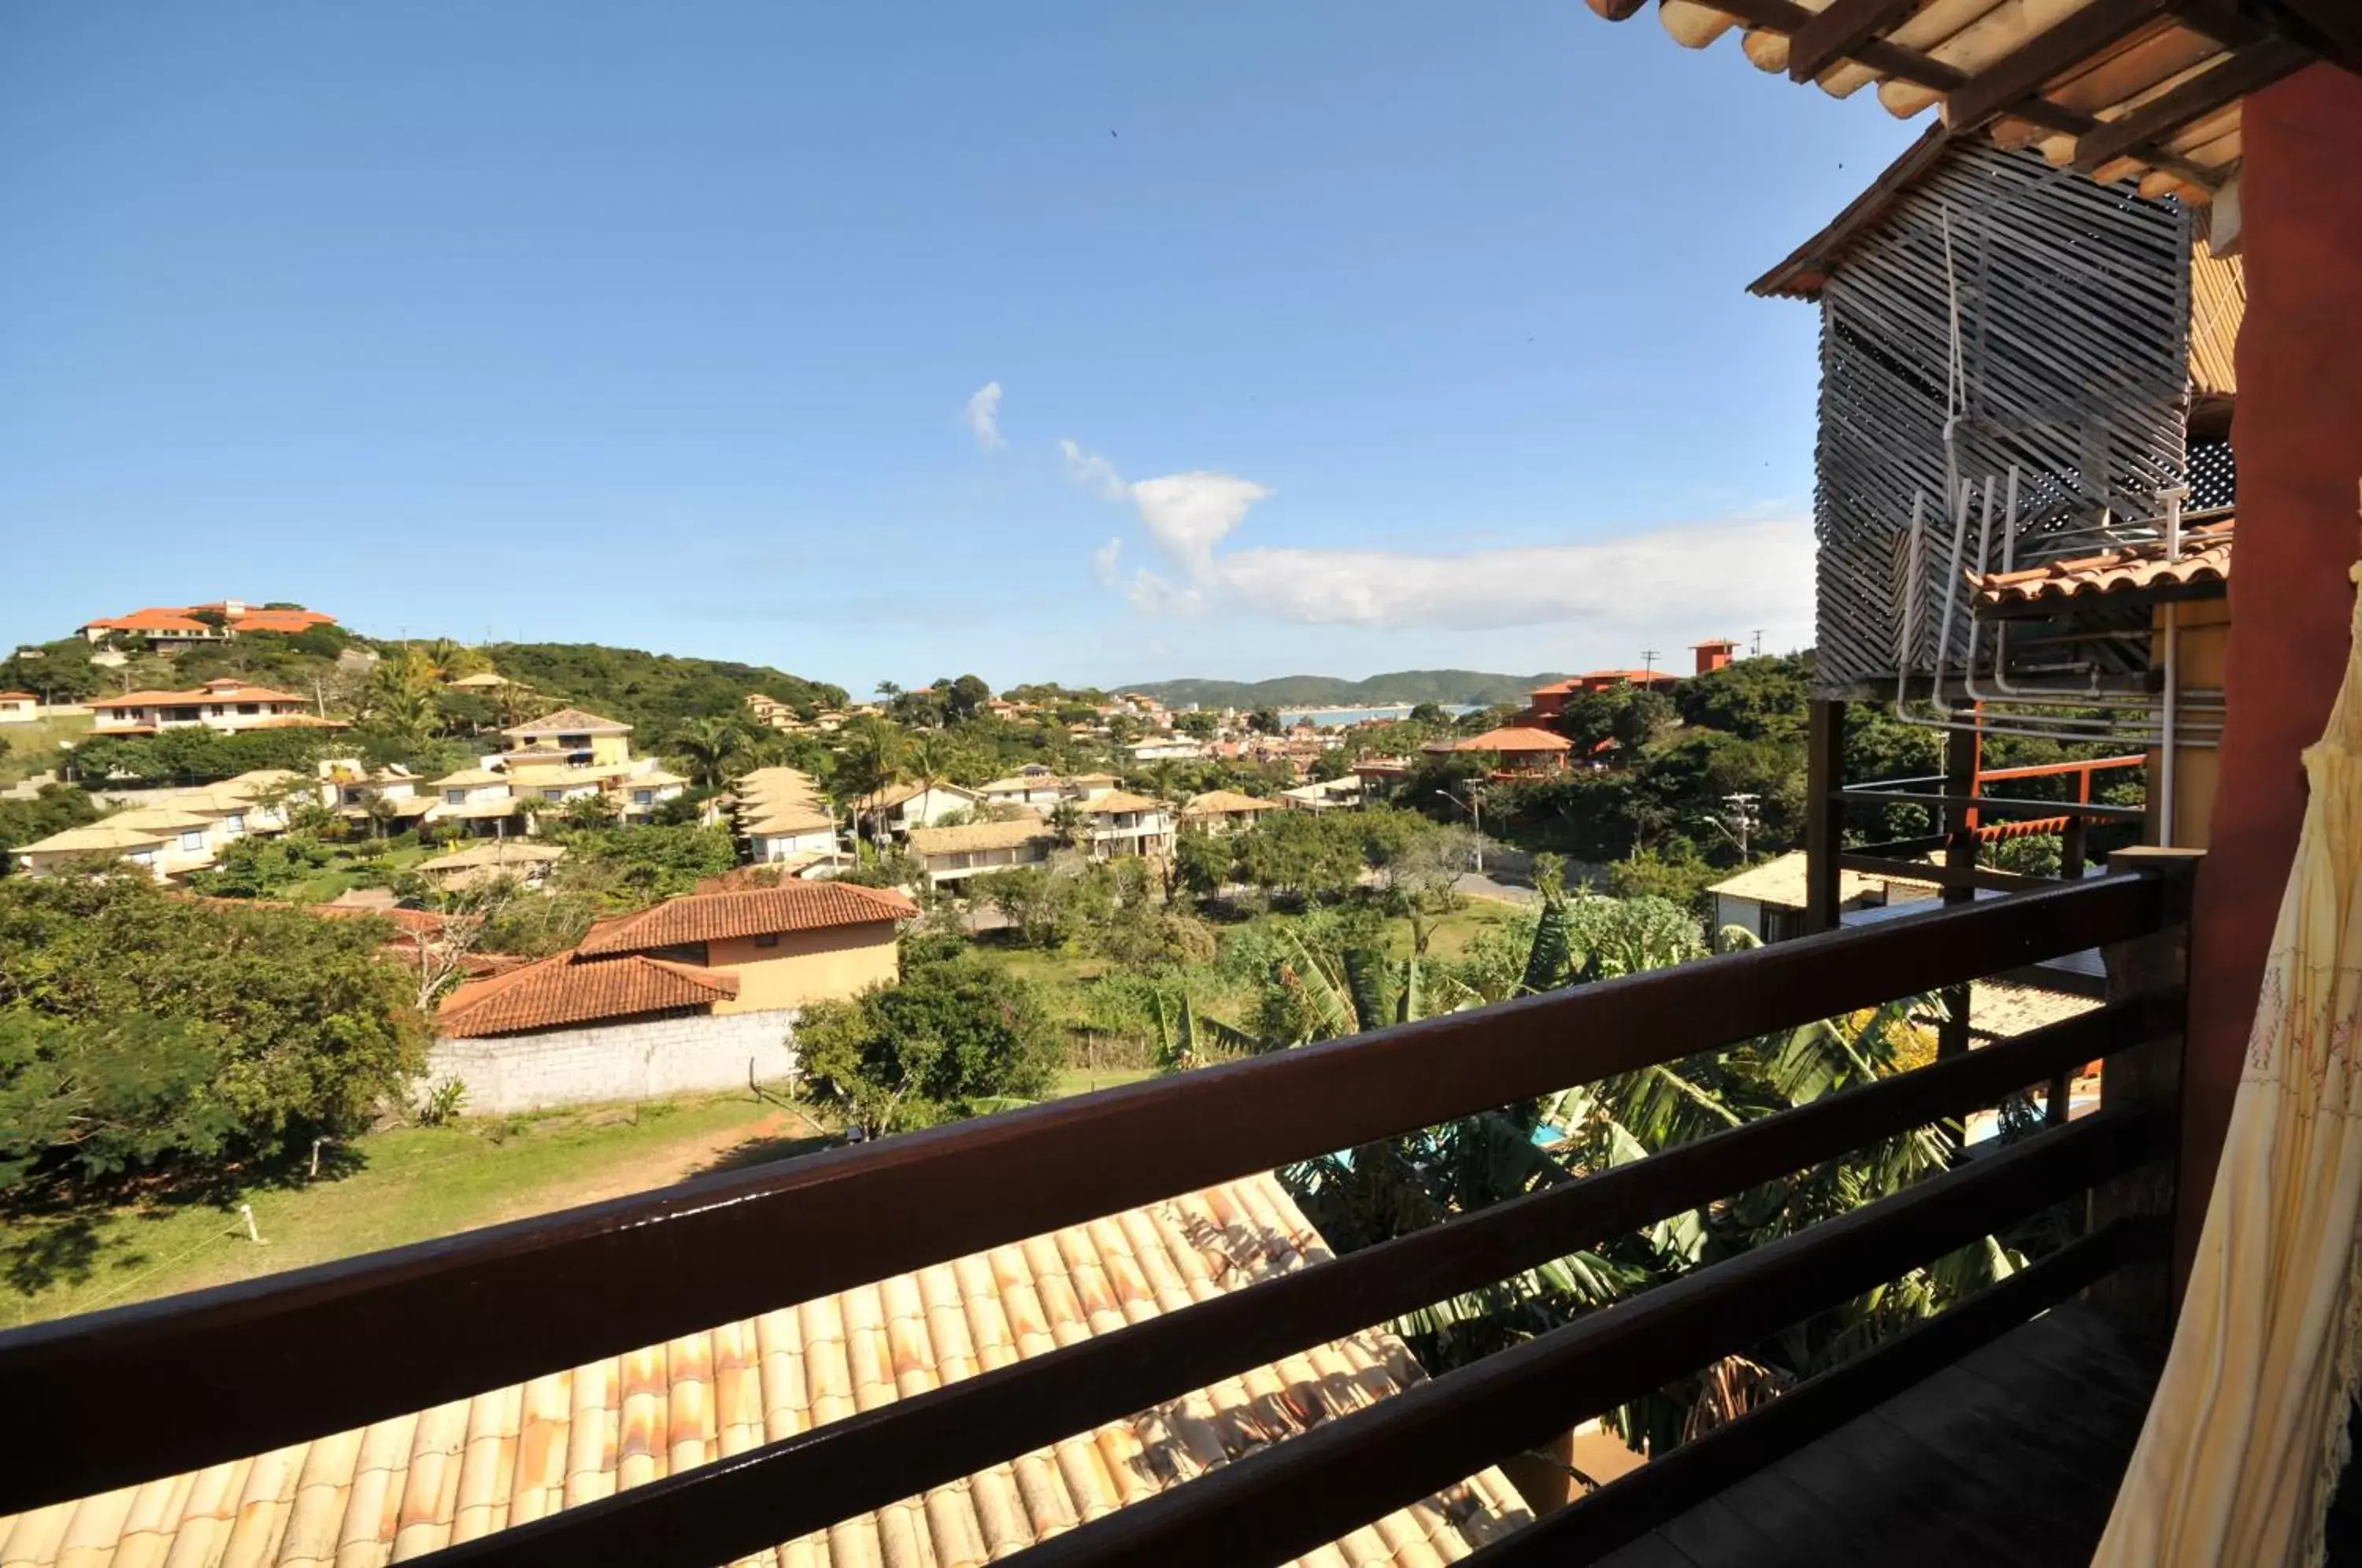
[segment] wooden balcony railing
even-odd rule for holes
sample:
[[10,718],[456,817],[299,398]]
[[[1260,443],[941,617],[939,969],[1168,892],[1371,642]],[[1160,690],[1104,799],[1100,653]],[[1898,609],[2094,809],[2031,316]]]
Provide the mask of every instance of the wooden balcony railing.
[[[39,1438],[0,1471],[0,1514],[93,1493],[362,1425],[1243,1175],[2098,945],[2152,955],[2101,1010],[988,1372],[436,1554],[437,1562],[713,1564],[834,1523],[1304,1349],[1937,1120],[1962,1115],[2096,1057],[2169,1051],[2181,1025],[2178,972],[2153,955],[2184,916],[2180,881],[2152,873],[2112,877],[1748,951],[676,1187],[425,1244],[0,1334],[0,1401],[39,1415]],[[1617,1540],[2159,1247],[2155,1201],[2133,1175],[2172,1151],[2171,1070],[2136,1057],[2097,1113],[1974,1158],[1892,1198],[1690,1275],[1054,1538],[1020,1554],[1023,1563],[1280,1562],[1566,1430],[1570,1413],[1607,1409],[2048,1206],[2107,1186],[2117,1195],[2076,1242],[1963,1306],[1478,1554],[1482,1562],[1563,1561]]]

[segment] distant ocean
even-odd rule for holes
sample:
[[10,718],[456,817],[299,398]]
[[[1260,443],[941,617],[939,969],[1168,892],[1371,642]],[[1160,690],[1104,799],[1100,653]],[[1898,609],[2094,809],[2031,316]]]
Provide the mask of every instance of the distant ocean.
[[[1377,720],[1401,720],[1409,717],[1413,704],[1400,704],[1392,706],[1354,708],[1312,709],[1300,708],[1278,710],[1282,723],[1291,727],[1306,719],[1321,727],[1339,727]],[[1438,704],[1445,712],[1455,716],[1477,710],[1475,704]]]

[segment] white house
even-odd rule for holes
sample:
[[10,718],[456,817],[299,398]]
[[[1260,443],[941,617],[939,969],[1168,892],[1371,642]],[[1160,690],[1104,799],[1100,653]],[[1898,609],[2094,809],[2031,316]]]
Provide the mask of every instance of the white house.
[[952,815],[976,812],[985,801],[980,792],[941,782],[926,786],[902,782],[861,800],[863,815],[872,820],[882,817],[889,832],[903,837],[915,828],[937,826]]
[[[1778,856],[1711,886],[1716,930],[1736,925],[1769,944],[1804,934],[1806,895],[1806,856],[1800,850]],[[1940,889],[1934,883],[1840,870],[1839,912],[1926,901],[1937,896]]]
[[36,693],[11,690],[0,692],[0,723],[32,722],[39,717],[39,699]]
[[1167,734],[1149,737],[1131,745],[1128,750],[1136,762],[1145,763],[1160,760],[1195,759],[1205,755],[1201,744],[1187,735]]
[[233,679],[222,679],[191,690],[142,690],[114,698],[93,699],[88,705],[95,716],[93,734],[105,736],[151,735],[164,729],[199,725],[229,732],[289,727],[341,728],[340,723],[312,715],[306,699]]
[[910,851],[922,861],[932,888],[956,888],[973,876],[1047,863],[1059,846],[1058,837],[1039,817],[1031,816],[957,826],[913,829],[910,837]]
[[1167,802],[1118,790],[1084,801],[1080,807],[1091,852],[1098,857],[1133,855],[1162,855],[1171,852],[1175,831],[1175,812]]
[[1049,767],[1035,765],[1021,769],[1018,773],[980,785],[976,792],[985,804],[1020,806],[1045,813],[1066,795],[1066,782]]

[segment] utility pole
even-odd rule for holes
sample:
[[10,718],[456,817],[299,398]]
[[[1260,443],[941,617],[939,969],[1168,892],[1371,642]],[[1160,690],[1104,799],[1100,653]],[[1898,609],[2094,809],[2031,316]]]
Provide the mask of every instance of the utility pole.
[[1760,657],[1762,628],[1757,628],[1752,632],[1750,657]]
[[1735,792],[1721,797],[1728,813],[1727,818],[1710,814],[1702,820],[1714,826],[1734,844],[1743,862],[1749,858],[1752,834],[1762,823],[1755,810],[1760,800],[1760,794],[1749,792]]
[[1659,656],[1659,650],[1651,648],[1643,650],[1644,659],[1644,674],[1648,679],[1646,684],[1653,684],[1653,662],[1655,657]]

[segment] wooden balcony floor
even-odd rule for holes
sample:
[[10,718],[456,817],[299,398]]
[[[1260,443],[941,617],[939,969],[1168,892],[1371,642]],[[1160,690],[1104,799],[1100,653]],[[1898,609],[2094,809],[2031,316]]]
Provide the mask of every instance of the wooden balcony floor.
[[2071,1303],[2034,1320],[1606,1558],[1615,1568],[1708,1568],[1887,1562],[1905,1551],[1914,1568],[2084,1565],[2098,1543],[2161,1364],[2161,1348],[2142,1343],[2086,1306]]

